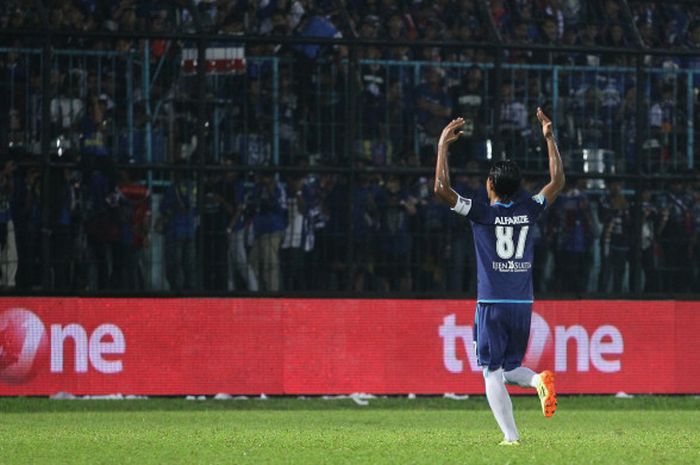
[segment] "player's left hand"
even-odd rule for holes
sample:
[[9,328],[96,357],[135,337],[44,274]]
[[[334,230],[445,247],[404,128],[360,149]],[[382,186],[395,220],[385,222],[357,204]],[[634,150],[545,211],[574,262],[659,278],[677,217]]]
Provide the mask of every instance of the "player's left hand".
[[541,124],[544,137],[547,138],[552,138],[553,136],[552,122],[544,113],[540,107],[538,107],[537,112],[537,117]]
[[441,134],[439,141],[439,145],[447,146],[459,138],[463,133],[460,129],[464,123],[464,119],[460,117],[452,120],[448,125],[446,125]]

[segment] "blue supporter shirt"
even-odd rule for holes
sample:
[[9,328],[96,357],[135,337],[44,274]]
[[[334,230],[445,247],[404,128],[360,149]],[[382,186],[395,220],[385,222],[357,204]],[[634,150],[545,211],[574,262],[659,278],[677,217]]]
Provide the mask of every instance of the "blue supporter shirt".
[[258,200],[259,204],[258,211],[253,220],[253,225],[256,237],[277,232],[284,231],[287,225],[287,207],[286,192],[279,183],[275,183],[274,188],[272,193],[263,183],[258,183],[255,188],[253,198]]
[[104,137],[97,124],[89,118],[85,118],[83,122],[83,129],[81,141],[81,147],[83,155],[92,156],[97,156],[97,157],[109,155],[108,149],[105,142]]
[[[316,15],[309,18],[301,33],[301,36],[306,37],[335,38],[341,37],[342,35],[332,22],[326,17]],[[295,46],[295,48],[306,55],[310,59],[316,59],[322,46],[315,44],[303,44]]]
[[531,233],[536,223],[546,206],[546,199],[541,194],[523,199],[505,203],[497,202],[491,205],[475,199],[467,199],[460,197],[454,211],[466,217],[471,221],[476,252],[478,281],[477,300],[482,303],[531,303],[533,299],[533,287],[532,276],[535,240]]
[[191,181],[181,181],[170,185],[166,191],[161,202],[160,209],[161,213],[168,216],[165,231],[165,235],[170,238],[179,240],[188,239],[194,239],[197,227],[197,211],[196,207],[197,191],[196,185]]

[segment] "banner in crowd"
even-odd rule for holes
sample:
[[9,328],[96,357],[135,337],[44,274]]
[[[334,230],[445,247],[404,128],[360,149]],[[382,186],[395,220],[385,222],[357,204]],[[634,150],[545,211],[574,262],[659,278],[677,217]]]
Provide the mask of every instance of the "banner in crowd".
[[[157,395],[206,394],[319,394],[365,392],[377,394],[400,394],[483,393],[483,379],[473,351],[472,330],[475,302],[463,300],[261,299],[101,299],[74,298],[4,298],[0,300],[0,395],[50,395],[61,391],[76,394],[132,394]],[[652,301],[539,301],[534,304],[531,337],[525,364],[536,370],[553,369],[560,393],[700,393],[700,374],[694,368],[700,366],[700,302]]]

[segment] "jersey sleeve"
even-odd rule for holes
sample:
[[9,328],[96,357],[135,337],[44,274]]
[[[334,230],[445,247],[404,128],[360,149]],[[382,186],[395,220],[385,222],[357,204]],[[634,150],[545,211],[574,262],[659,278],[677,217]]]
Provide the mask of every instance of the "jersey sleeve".
[[543,211],[547,208],[547,204],[546,197],[542,194],[536,194],[526,200],[528,214],[533,221],[537,221],[540,217]]
[[486,204],[478,200],[458,196],[457,202],[451,210],[460,215],[464,216],[473,221],[479,223],[486,220],[488,211]]

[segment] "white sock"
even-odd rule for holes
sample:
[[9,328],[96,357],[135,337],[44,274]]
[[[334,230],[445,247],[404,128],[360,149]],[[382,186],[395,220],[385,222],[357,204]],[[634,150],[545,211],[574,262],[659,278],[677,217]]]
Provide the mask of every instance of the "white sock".
[[496,420],[505,437],[505,441],[514,441],[519,439],[519,435],[514,420],[511,400],[504,383],[503,369],[499,369],[494,371],[488,370],[484,370],[486,394],[489,404]]
[[504,378],[507,383],[516,385],[527,388],[536,388],[539,381],[539,375],[529,368],[521,366],[509,371],[504,372]]

